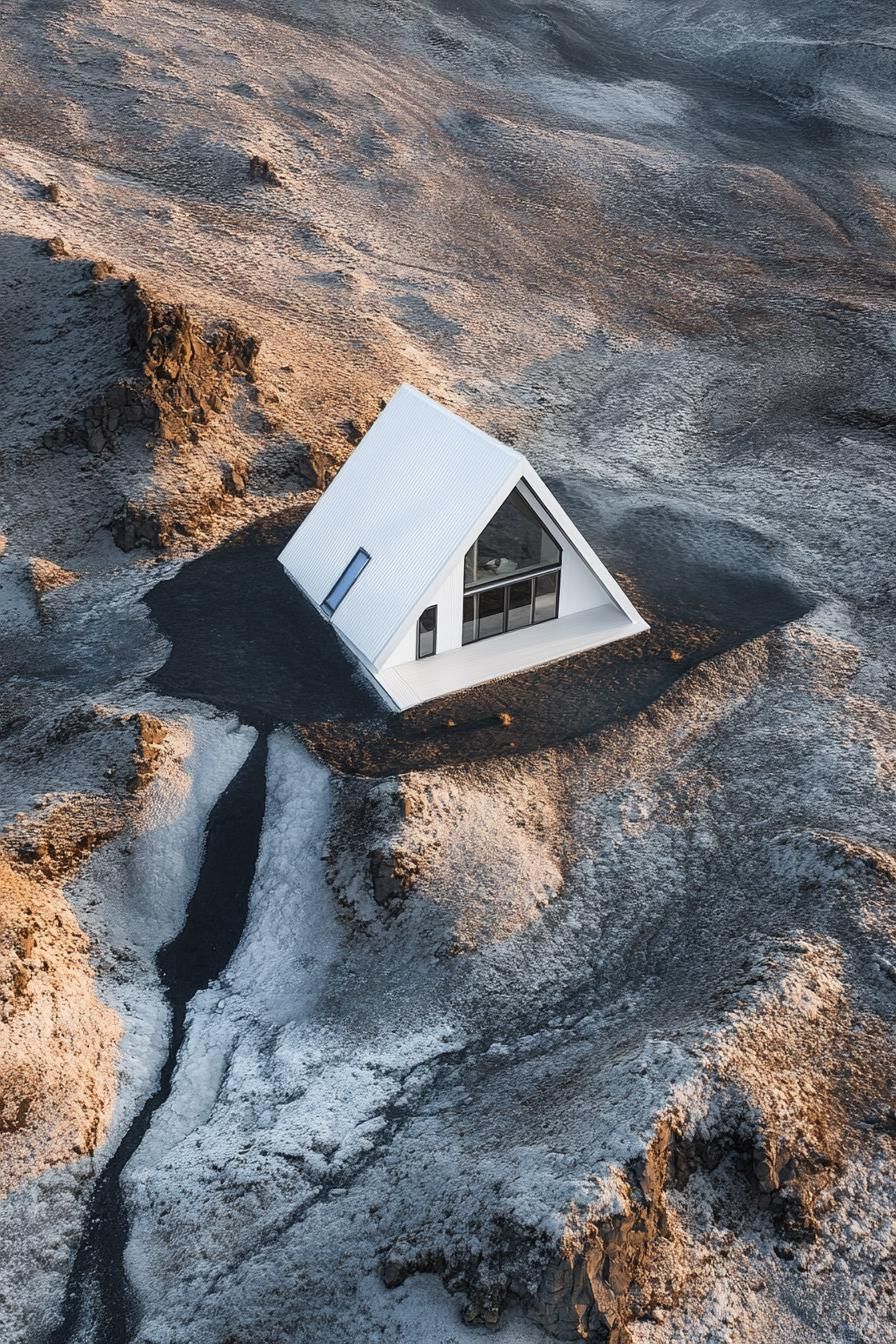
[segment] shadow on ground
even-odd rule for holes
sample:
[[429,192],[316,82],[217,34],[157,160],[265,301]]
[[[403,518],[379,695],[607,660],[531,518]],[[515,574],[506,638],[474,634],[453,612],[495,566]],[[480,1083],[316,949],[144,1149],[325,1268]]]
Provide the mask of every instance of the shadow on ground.
[[[310,748],[333,769],[346,773],[377,776],[547,747],[591,733],[642,710],[696,664],[805,614],[814,602],[778,572],[769,540],[727,519],[706,514],[695,516],[668,505],[636,506],[586,477],[551,483],[556,494],[652,625],[649,633],[394,715],[385,713],[377,696],[347,659],[335,634],[287,580],[275,557],[300,518],[294,511],[258,523],[180,570],[149,593],[146,600],[160,628],[173,645],[167,661],[151,680],[164,695],[196,699],[230,710],[259,727],[291,721]],[[506,728],[497,718],[502,713],[513,716]]]
[[278,722],[312,723],[330,720],[364,722],[383,715],[382,701],[348,659],[337,636],[287,578],[276,557],[305,512],[291,510],[245,528],[227,542],[183,566],[172,579],[160,582],[145,598],[159,629],[172,643],[167,663],[151,677],[152,684],[166,695],[203,701],[238,714],[243,721],[264,728]]

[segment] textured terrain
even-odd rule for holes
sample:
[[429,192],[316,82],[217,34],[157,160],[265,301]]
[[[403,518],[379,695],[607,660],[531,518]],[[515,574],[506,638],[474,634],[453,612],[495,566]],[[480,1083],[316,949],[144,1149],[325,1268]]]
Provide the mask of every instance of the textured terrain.
[[[133,5],[119,0],[0,1],[0,1338],[13,1344],[369,1344],[459,1344],[490,1329],[506,1344],[582,1338],[619,1344],[885,1344],[896,1336],[896,935],[893,436],[896,423],[896,26],[887,4],[574,0],[404,3],[289,0]],[[404,378],[526,452],[651,621],[650,637],[388,720],[275,569],[275,548]],[[257,857],[228,808],[261,818]]]

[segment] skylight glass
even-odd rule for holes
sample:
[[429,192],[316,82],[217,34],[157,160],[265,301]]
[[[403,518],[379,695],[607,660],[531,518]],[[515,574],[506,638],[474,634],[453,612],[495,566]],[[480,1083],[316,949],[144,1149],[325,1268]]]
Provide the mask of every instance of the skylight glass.
[[344,570],[325,598],[322,604],[324,610],[332,616],[370,560],[370,556],[364,549],[359,549]]

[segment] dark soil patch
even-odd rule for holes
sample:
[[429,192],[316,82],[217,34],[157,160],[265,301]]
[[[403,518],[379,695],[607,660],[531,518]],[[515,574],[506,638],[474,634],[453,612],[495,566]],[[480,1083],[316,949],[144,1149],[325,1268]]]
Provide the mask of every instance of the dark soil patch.
[[635,507],[587,477],[551,483],[553,490],[653,627],[649,633],[426,704],[398,715],[389,714],[347,658],[337,637],[285,577],[275,557],[297,523],[295,515],[270,519],[184,567],[174,579],[158,585],[147,599],[160,628],[172,641],[171,657],[152,679],[162,693],[211,702],[257,724],[291,721],[305,741],[331,768],[347,773],[378,776],[543,748],[589,734],[645,708],[694,665],[805,614],[814,604],[776,569],[769,540],[725,518],[688,514],[668,506]]
[[157,623],[172,645],[168,660],[150,680],[165,695],[202,701],[236,713],[243,721],[261,727],[279,722],[361,721],[384,714],[382,700],[348,658],[338,637],[291,583],[276,558],[303,515],[292,511],[246,528],[234,538],[184,566],[172,579],[159,583],[145,599]]

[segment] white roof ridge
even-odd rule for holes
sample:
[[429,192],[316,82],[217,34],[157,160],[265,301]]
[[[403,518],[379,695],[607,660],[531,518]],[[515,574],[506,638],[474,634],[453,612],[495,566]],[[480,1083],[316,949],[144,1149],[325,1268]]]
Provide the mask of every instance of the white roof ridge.
[[450,408],[437,401],[408,382],[404,381],[399,386],[393,396],[398,396],[401,392],[408,391],[444,416],[452,419],[462,426],[465,432],[470,432],[496,446],[515,460],[527,462],[525,456],[516,449],[495,436],[488,433]]

